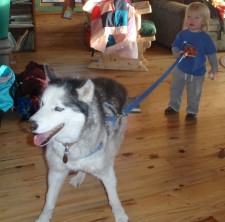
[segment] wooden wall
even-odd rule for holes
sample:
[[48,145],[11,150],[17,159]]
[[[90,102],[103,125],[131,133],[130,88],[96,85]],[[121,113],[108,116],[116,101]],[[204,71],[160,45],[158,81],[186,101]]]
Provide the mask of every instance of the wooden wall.
[[[53,16],[51,14],[43,16],[43,14],[37,12],[36,17],[36,27],[37,33],[36,31],[37,48],[44,47],[69,47],[74,48],[79,47],[83,47],[85,38],[84,27],[85,22],[87,19],[85,15],[85,13],[76,13],[74,14],[72,19],[71,20],[63,19],[61,18],[61,14],[57,14]],[[47,25],[42,25],[45,24]]]

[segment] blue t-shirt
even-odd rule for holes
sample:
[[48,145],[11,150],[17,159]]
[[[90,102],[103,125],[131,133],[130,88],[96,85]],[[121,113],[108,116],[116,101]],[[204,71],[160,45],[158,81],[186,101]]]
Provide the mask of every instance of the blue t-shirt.
[[177,35],[173,43],[172,42],[172,47],[176,47],[180,49],[179,50],[183,51],[185,47],[190,46],[194,47],[197,51],[197,55],[194,57],[185,57],[178,65],[178,67],[182,72],[197,76],[200,76],[205,74],[206,70],[206,55],[210,55],[216,53],[216,49],[214,44],[210,36],[205,32],[191,32],[190,30],[186,29],[181,31],[177,34]]

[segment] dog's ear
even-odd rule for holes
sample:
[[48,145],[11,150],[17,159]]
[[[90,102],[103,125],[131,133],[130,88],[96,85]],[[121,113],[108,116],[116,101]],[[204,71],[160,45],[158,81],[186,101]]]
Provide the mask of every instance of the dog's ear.
[[84,102],[91,102],[94,94],[94,87],[95,89],[93,82],[91,80],[87,80],[83,86],[81,88],[77,89],[78,94],[79,96],[78,95],[79,100],[83,101]]
[[47,81],[50,81],[57,78],[57,76],[55,72],[48,64],[44,64],[43,67],[44,65],[44,69],[46,76]]

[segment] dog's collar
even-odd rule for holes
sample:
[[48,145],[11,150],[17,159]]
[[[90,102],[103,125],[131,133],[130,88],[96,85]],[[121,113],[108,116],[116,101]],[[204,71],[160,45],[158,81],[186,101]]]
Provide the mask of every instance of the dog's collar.
[[[67,144],[69,143],[63,144],[65,148],[63,158],[63,163],[65,163],[65,165],[68,161],[68,157],[70,152],[70,148],[76,143],[78,142],[73,142],[75,143]],[[86,158],[92,155],[101,150],[103,146],[103,142],[99,142],[101,143],[93,150],[87,155],[84,157],[82,158]]]
[[116,110],[112,104],[105,102],[104,102],[103,106],[104,104],[105,117],[105,121],[107,122],[111,122],[113,126],[114,126],[117,120],[122,114],[118,114]]

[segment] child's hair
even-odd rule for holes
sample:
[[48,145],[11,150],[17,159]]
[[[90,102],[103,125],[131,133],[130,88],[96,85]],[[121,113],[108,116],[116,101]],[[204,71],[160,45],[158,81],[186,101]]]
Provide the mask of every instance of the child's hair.
[[203,18],[203,22],[202,31],[208,31],[208,27],[210,18],[210,11],[208,7],[203,3],[199,2],[192,2],[194,3],[190,3],[187,7],[185,13],[185,18],[186,18],[188,13],[192,11],[196,12],[200,15],[199,16]]

